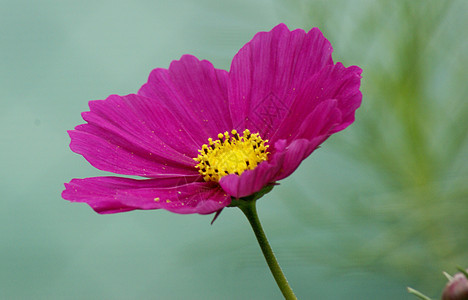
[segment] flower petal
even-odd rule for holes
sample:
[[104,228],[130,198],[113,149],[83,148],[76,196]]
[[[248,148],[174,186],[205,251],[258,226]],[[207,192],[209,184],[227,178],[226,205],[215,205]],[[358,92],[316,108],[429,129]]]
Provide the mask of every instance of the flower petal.
[[271,161],[265,161],[259,164],[255,169],[244,171],[240,176],[233,174],[222,177],[219,182],[224,191],[235,198],[240,198],[248,196],[259,191],[267,185],[273,183],[281,172],[281,169],[283,165],[284,155],[285,154],[282,148],[284,147],[284,143],[281,145],[275,145],[276,150],[274,155],[272,157]]
[[289,143],[296,139],[304,139],[311,140],[317,136],[328,135],[334,132],[335,127],[342,123],[342,119],[341,112],[338,108],[338,103],[336,99],[329,99],[320,103],[303,119],[299,123],[297,119],[291,118],[285,119],[281,127],[272,139],[272,143],[276,141],[278,136],[285,140]]
[[232,123],[230,117],[227,92],[228,73],[224,70],[215,69],[211,63],[205,60],[199,61],[196,57],[189,55],[185,55],[178,61],[173,61],[168,70],[164,69],[156,69],[152,71],[146,84],[137,93],[153,99],[157,99],[171,110],[175,117],[183,121],[184,124],[191,124],[191,132],[193,136],[198,142],[200,146],[205,143],[209,137],[216,137],[218,133],[232,130]]
[[283,165],[280,172],[275,179],[275,181],[283,179],[287,177],[293,173],[299,166],[302,161],[306,158],[322,143],[330,136],[328,135],[318,136],[311,140],[303,139],[298,139],[292,142],[284,151]]
[[90,111],[83,113],[83,117],[88,123],[76,127],[74,131],[69,131],[71,142],[70,146],[73,151],[82,155],[95,167],[102,170],[123,174],[153,177],[159,174],[190,174],[193,170],[194,162],[191,157],[196,157],[199,146],[192,140],[185,127],[173,117],[170,111],[147,98],[136,95],[119,96],[113,95],[104,100],[90,101]]
[[140,180],[116,177],[99,177],[79,179],[74,179],[69,183],[65,185],[66,189],[62,193],[63,198],[73,202],[83,202],[88,204],[97,212],[103,214],[115,213],[139,209],[145,210],[152,209],[162,209],[181,214],[197,213],[202,214],[207,214],[215,212],[230,204],[231,199],[225,192],[220,189],[219,185],[213,183],[197,182],[199,176],[188,176],[186,177],[161,177],[156,179]]
[[353,66],[346,68],[340,63],[332,66],[327,66],[308,80],[305,86],[292,105],[289,112],[276,132],[270,139],[273,142],[280,139],[288,139],[291,132],[296,132],[310,112],[321,103],[335,98],[337,102],[337,107],[341,113],[341,123],[333,129],[331,133],[334,133],[344,129],[354,121],[354,115],[355,111],[361,104],[362,95],[359,89],[362,70],[359,67]]
[[324,38],[318,28],[314,28],[307,33],[302,30],[289,31],[285,24],[280,24],[268,32],[261,32],[255,35],[253,39],[242,48],[233,59],[229,76],[229,91],[230,107],[233,124],[236,129],[248,128],[253,132],[260,132],[264,138],[269,138],[276,129],[288,112],[293,100],[301,90],[305,82],[314,74],[318,72],[325,66],[334,64],[331,57],[332,48],[328,40]]
[[[275,143],[275,148],[280,150],[284,156],[282,160],[283,165],[280,172],[274,180],[280,180],[288,176],[297,169],[301,162],[309,156],[322,143],[334,132],[336,127],[342,125],[342,118],[341,111],[337,108],[338,102],[334,99],[324,101],[316,106],[314,110],[301,122],[300,126],[290,140],[280,140]],[[280,147],[279,145],[285,145]]]

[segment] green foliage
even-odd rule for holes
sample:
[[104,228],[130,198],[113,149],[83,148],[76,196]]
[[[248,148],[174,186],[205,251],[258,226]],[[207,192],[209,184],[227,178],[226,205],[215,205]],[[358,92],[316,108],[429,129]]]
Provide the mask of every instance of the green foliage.
[[[353,238],[335,236],[340,246],[336,254],[340,259],[337,264],[393,274],[408,282],[417,282],[423,291],[440,291],[444,279],[437,275],[443,270],[468,261],[468,202],[468,170],[467,159],[468,125],[466,32],[467,22],[463,12],[468,8],[465,1],[410,1],[352,1],[352,5],[360,8],[353,10],[346,1],[318,2],[297,2],[302,8],[307,7],[308,21],[303,27],[317,26],[315,20],[321,20],[329,38],[336,47],[334,58],[340,57],[363,68],[363,103],[349,132],[344,133],[332,141],[334,151],[351,159],[357,177],[351,190],[338,181],[338,189],[342,189],[342,200],[328,205],[336,205],[328,222],[333,222],[335,218],[351,227],[348,232],[353,232]],[[299,218],[308,222],[311,227],[327,222],[319,219],[303,218],[307,213],[319,209],[314,202],[303,201],[300,206],[309,206],[307,211],[295,211]],[[333,25],[346,31],[347,39],[340,35],[340,31],[330,31],[330,20],[342,23]],[[342,13],[336,11],[336,7],[344,7]]]

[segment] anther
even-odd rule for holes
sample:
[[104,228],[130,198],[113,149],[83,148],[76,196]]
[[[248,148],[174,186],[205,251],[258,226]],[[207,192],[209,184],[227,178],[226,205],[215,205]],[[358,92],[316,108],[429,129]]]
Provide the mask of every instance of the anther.
[[251,138],[251,134],[249,130],[247,128],[244,132],[244,137],[245,135],[247,139],[250,139]]
[[234,128],[231,132],[235,139],[238,140],[239,140],[239,136],[236,130]]

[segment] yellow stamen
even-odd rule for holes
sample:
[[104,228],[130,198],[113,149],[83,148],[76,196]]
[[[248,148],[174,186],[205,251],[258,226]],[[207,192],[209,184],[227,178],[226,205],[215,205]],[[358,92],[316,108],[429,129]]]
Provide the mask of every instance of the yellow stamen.
[[227,131],[223,133],[219,133],[216,140],[209,138],[208,143],[203,145],[199,151],[200,155],[193,159],[199,163],[195,166],[203,177],[205,181],[219,181],[221,177],[231,174],[241,175],[246,170],[253,169],[261,162],[267,160],[268,154],[267,149],[270,145],[265,145],[268,141],[261,138],[258,133],[252,133],[247,129],[243,131],[243,136],[239,136],[236,130],[232,130],[230,135]]

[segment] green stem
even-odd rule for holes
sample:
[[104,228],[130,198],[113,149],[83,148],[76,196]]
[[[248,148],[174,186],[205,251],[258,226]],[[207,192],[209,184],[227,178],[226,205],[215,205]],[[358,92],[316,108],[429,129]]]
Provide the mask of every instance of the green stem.
[[409,293],[414,295],[423,300],[432,300],[432,299],[418,291],[409,287],[407,287],[407,289]]
[[253,230],[272,274],[285,299],[289,300],[292,299],[297,299],[281,269],[273,252],[261,225],[260,221],[257,214],[256,207],[256,200],[251,201],[237,200],[240,202],[238,206],[246,216]]

